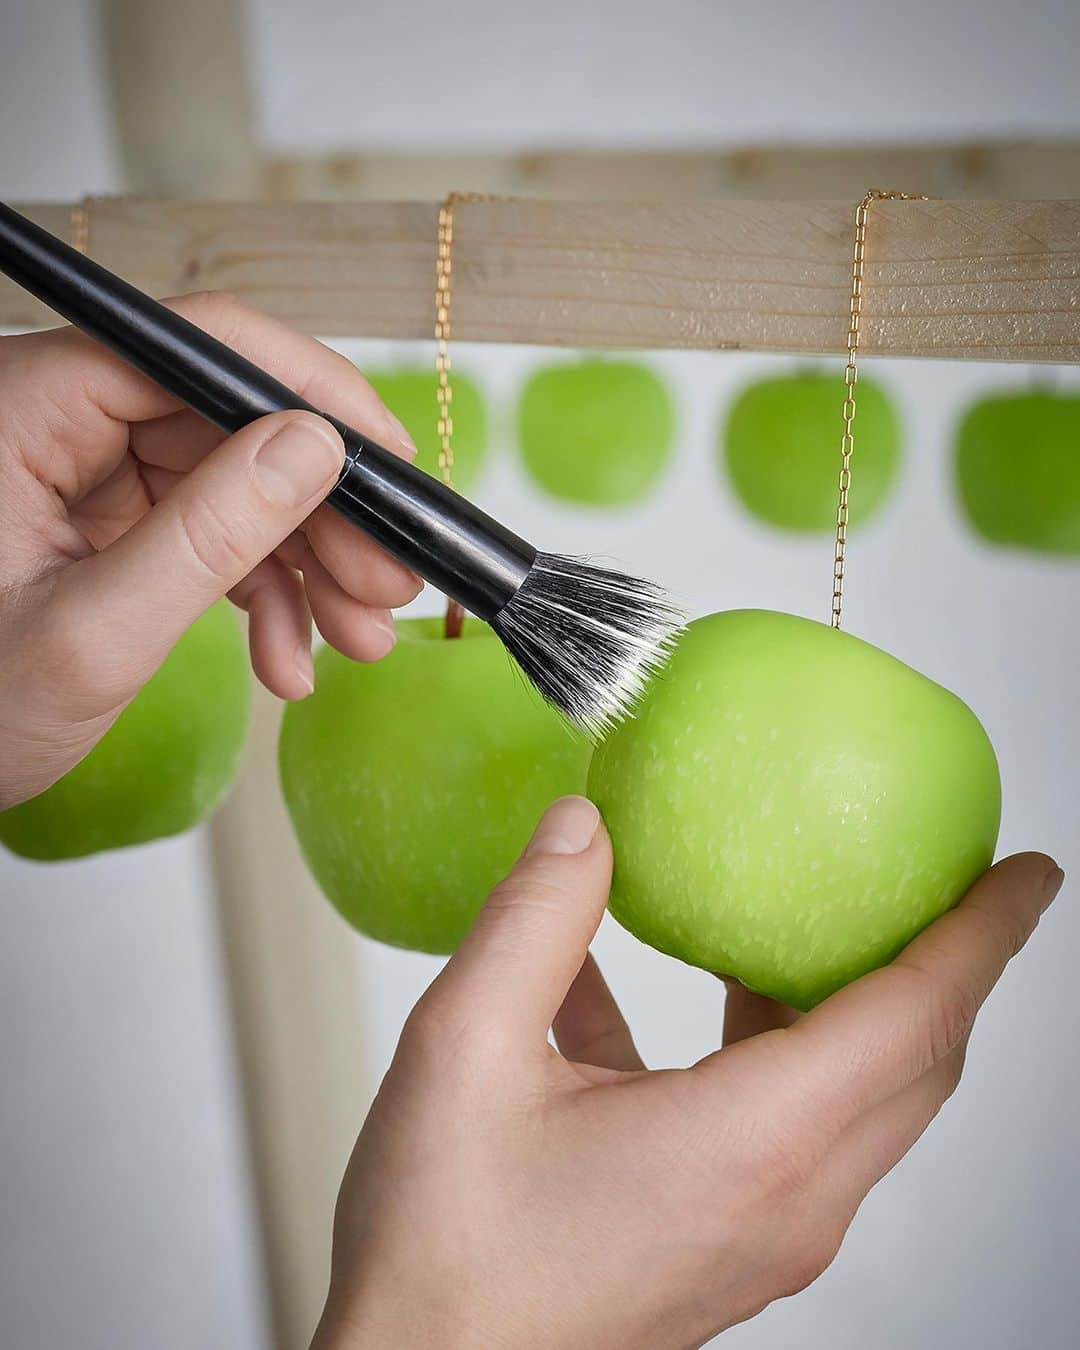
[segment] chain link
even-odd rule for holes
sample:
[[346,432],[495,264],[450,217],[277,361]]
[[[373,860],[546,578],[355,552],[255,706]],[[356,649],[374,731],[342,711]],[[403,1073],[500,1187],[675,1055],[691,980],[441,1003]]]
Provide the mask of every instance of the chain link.
[[84,198],[72,208],[70,218],[70,227],[71,245],[78,252],[85,255],[89,253],[90,231],[90,207],[92,198]]
[[440,208],[438,218],[435,306],[436,313],[435,324],[438,425],[439,450],[438,465],[442,481],[452,488],[454,467],[451,366],[449,343],[451,332],[451,311],[455,207],[462,203],[493,201],[495,197],[483,193],[451,192]]
[[835,541],[831,627],[840,629],[842,617],[851,478],[851,460],[854,447],[854,424],[856,413],[857,358],[860,338],[867,219],[873,202],[887,200],[928,200],[921,194],[912,194],[889,190],[869,189],[856,208],[850,301],[850,320],[847,341],[847,362],[844,375],[845,391],[842,413],[844,426],[841,442],[841,465],[838,481],[838,498]]
[[[489,194],[462,192],[450,192],[441,206],[438,213],[434,333],[436,345],[435,365],[437,380],[436,394],[438,410],[437,432],[439,441],[438,468],[443,483],[452,489],[454,468],[451,363],[449,348],[451,332],[451,312],[455,207],[461,203],[491,201],[497,199]],[[464,618],[464,609],[455,601],[448,599],[445,621],[446,638],[460,637]]]

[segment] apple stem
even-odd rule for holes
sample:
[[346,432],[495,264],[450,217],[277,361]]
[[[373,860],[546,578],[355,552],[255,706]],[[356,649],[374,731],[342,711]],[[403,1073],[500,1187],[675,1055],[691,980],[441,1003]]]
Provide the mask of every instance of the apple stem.
[[448,599],[445,619],[444,638],[449,639],[461,638],[465,613],[463,608],[458,602]]

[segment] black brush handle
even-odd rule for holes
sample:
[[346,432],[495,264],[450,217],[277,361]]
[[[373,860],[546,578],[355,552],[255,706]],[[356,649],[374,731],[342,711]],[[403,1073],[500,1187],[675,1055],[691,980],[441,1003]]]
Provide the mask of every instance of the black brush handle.
[[295,408],[325,416],[341,434],[346,446],[346,467],[326,500],[395,557],[480,618],[492,619],[520,588],[537,555],[533,547],[445,485],[309,403],[273,377],[196,326],[0,202],[0,270],[41,301],[229,434],[267,414]]

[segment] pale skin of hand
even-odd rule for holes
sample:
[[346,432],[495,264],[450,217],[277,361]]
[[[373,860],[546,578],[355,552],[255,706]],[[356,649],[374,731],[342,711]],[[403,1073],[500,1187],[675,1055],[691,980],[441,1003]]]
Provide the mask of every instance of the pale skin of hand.
[[611,846],[594,806],[569,797],[550,808],[515,872],[494,891],[465,941],[414,1009],[349,1163],[336,1213],[331,1286],[312,1350],[357,1350],[371,1346],[555,1350],[686,1350],[805,1287],[829,1266],[864,1196],[915,1143],[957,1085],[975,1016],[1006,965],[1020,950],[1061,885],[1062,873],[1044,854],[1019,854],[993,867],[955,909],[927,929],[892,964],[861,979],[802,1016],[731,985],[722,1048],[689,1069],[646,1071],[588,948],[604,910],[611,874]]
[[[382,658],[395,642],[390,610],[417,595],[421,581],[320,502],[340,474],[344,451],[339,435],[323,419],[305,413],[275,413],[228,438],[96,344],[68,328],[0,340],[0,810],[43,791],[88,753],[199,615],[224,594],[248,612],[251,659],[257,678],[282,699],[301,698],[312,690],[311,617],[327,640],[353,660]],[[416,452],[406,433],[351,363],[313,339],[302,336],[220,294],[202,294],[167,303],[275,375],[310,401],[408,458]]]

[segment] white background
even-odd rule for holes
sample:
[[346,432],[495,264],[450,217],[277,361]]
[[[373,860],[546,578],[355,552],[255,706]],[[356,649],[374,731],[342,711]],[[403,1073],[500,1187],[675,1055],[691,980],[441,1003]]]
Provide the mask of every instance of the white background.
[[[204,843],[199,836],[63,867],[37,868],[0,856],[0,1342],[25,1350],[266,1345],[257,1252]],[[260,119],[266,138],[280,148],[670,144],[1080,133],[1074,66],[1080,27],[1073,4],[764,4],[570,5],[457,4],[445,36],[434,4],[346,5],[339,0],[259,0],[251,6]],[[964,1086],[929,1136],[867,1202],[836,1265],[814,1289],[728,1334],[723,1343],[758,1350],[920,1350],[925,1347],[1064,1350],[1080,1338],[1080,1296],[1075,1278],[1080,1182],[1075,1146],[1080,1114],[1075,1051],[1080,1023],[1070,992],[1080,935],[1069,882],[1060,901],[979,1022]],[[948,475],[950,430],[968,398],[985,389],[1030,382],[1031,372],[1009,368],[877,362],[876,373],[895,395],[905,420],[906,468],[885,514],[851,549],[848,626],[960,692],[982,717],[999,751],[1006,790],[1002,849],[1044,847],[1075,871],[1080,718],[1076,702],[1080,631],[1075,599],[1080,567],[993,553],[974,543],[955,512]],[[649,359],[668,379],[680,405],[679,455],[660,492],[642,509],[609,517],[554,509],[530,493],[502,432],[482,500],[553,547],[609,553],[674,585],[700,610],[756,604],[822,616],[829,600],[830,545],[791,542],[754,526],[737,508],[711,461],[717,415],[751,372],[780,365],[762,358],[665,354]],[[84,0],[0,0],[0,197],[63,196],[120,189],[91,5]],[[650,1063],[684,1063],[716,1045],[723,1001],[717,982],[656,955],[607,923],[597,950]],[[438,964],[356,940],[370,1012],[364,1037],[378,1075],[405,1013]],[[526,370],[552,353],[462,349],[458,364],[479,374],[494,403],[507,410]],[[361,362],[385,362],[389,348],[350,346]]]

